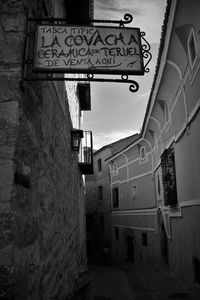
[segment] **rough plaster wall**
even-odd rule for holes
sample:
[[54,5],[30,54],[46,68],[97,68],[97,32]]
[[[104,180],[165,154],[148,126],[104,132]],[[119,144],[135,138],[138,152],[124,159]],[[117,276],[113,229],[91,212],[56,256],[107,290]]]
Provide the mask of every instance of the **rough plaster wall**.
[[61,299],[62,296],[71,294],[80,271],[86,264],[85,247],[85,236],[79,237],[84,234],[84,203],[82,178],[77,166],[77,158],[71,151],[71,130],[72,126],[66,97],[64,106],[62,105],[54,84],[45,82],[21,83],[21,72],[28,1],[18,0],[19,1],[8,0],[0,2],[0,55],[1,59],[0,76],[0,209],[0,268],[1,278],[0,299],[54,299]]

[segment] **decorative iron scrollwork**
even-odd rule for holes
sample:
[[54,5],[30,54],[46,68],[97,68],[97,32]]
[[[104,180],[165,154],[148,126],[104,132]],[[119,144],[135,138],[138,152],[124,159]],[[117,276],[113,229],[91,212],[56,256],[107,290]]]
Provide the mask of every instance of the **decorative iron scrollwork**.
[[104,78],[96,78],[95,79],[94,74],[87,74],[87,76],[86,78],[68,77],[56,77],[52,74],[50,73],[46,73],[48,74],[40,74],[39,76],[35,77],[36,76],[24,77],[25,82],[26,81],[43,81],[41,80],[50,81],[71,81],[80,82],[78,81],[85,82],[99,82],[118,83],[126,83],[130,84],[129,89],[132,92],[137,92],[139,88],[139,84],[135,81],[130,79],[128,79],[128,75],[122,75],[121,78],[116,79]]
[[120,27],[124,27],[125,24],[128,24],[132,22],[133,18],[133,16],[132,15],[127,13],[127,14],[124,15],[124,20],[126,21],[120,20],[120,24],[119,25]]
[[119,27],[124,27],[125,24],[128,24],[132,22],[133,18],[133,16],[131,14],[127,13],[124,16],[124,20],[108,20],[92,19],[85,22],[90,23],[107,23],[107,24],[111,23],[115,24],[119,24]]
[[129,83],[130,83],[129,90],[132,92],[137,92],[139,88],[139,84],[135,81],[134,80],[130,80],[128,77],[128,75],[125,75],[125,74],[121,76],[122,80],[122,82]]
[[[131,14],[127,13],[124,16],[124,20],[108,20],[94,19],[84,20],[85,25],[86,24],[97,23],[107,23],[107,24],[111,23],[115,24],[119,24],[120,27],[124,27],[125,24],[128,24],[132,22],[133,18],[133,17]],[[31,22],[35,22],[39,24],[40,24],[43,22],[44,22],[50,25],[63,25],[68,23],[66,18],[29,18],[30,23]]]
[[129,87],[129,91],[133,92],[137,92],[139,88],[139,85],[136,81],[132,80],[128,82],[130,82],[131,83]]
[[150,70],[151,69],[147,68],[147,66],[151,60],[152,58],[152,54],[150,52],[151,47],[150,45],[144,37],[146,34],[145,32],[141,32],[141,37],[144,42],[145,40],[145,44],[142,44],[142,48],[143,58],[146,59],[147,59],[147,61],[145,65],[144,66],[144,70],[147,74]]

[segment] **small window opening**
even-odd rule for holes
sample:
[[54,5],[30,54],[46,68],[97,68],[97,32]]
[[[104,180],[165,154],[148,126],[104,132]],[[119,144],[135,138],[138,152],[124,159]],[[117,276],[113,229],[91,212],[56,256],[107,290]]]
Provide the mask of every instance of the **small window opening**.
[[98,186],[98,200],[102,200],[103,198],[103,187],[102,186]]
[[98,159],[97,162],[97,166],[98,172],[101,172],[102,170],[102,166],[101,159]]
[[118,172],[117,168],[117,164],[118,163],[114,162],[113,167],[113,174],[117,174]]
[[161,194],[161,190],[160,181],[160,177],[158,173],[157,176],[157,187],[159,197]]
[[194,255],[193,260],[194,276],[195,281],[200,287],[200,260],[196,257]]
[[140,148],[140,159],[143,160],[146,158],[146,150],[144,146]]
[[113,207],[115,208],[119,207],[119,192],[118,187],[116,188],[114,188],[112,192]]
[[147,233],[144,233],[143,231],[142,236],[142,244],[143,246],[147,246]]
[[131,188],[132,196],[133,200],[137,198],[137,186],[135,185]]
[[42,0],[41,4],[42,16],[43,17],[48,17],[49,13],[48,12],[47,6],[45,0]]
[[115,231],[115,240],[118,241],[119,241],[119,230],[116,226]]
[[100,223],[101,229],[104,233],[104,228],[105,230],[104,225],[104,216],[100,216]]

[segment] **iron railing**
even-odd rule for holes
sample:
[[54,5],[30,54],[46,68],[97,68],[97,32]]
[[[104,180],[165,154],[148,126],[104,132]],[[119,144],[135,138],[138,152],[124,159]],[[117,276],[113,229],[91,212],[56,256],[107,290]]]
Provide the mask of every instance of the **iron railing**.
[[93,174],[93,149],[92,132],[90,131],[83,131],[83,137],[81,140],[81,142],[79,154],[79,166],[83,174]]

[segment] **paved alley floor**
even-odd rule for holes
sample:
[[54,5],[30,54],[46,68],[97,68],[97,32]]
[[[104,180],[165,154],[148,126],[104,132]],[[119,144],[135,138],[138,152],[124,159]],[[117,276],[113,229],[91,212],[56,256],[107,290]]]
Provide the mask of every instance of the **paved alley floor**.
[[114,268],[106,266],[96,266],[91,269],[91,276],[92,280],[90,286],[90,295],[89,299],[93,300],[106,300],[110,299],[121,300],[121,299],[126,300],[130,300],[134,299],[134,294],[124,273],[121,269],[117,268]]
[[86,298],[88,300],[170,300],[174,299],[181,300],[183,299],[188,300],[200,300],[200,294],[195,293],[185,288],[183,284],[179,281],[177,279],[174,274],[170,272],[168,268],[164,266],[147,265],[141,264],[137,265],[128,263],[120,264],[113,266],[107,266],[103,265],[90,267],[90,279],[91,279],[89,292]]

